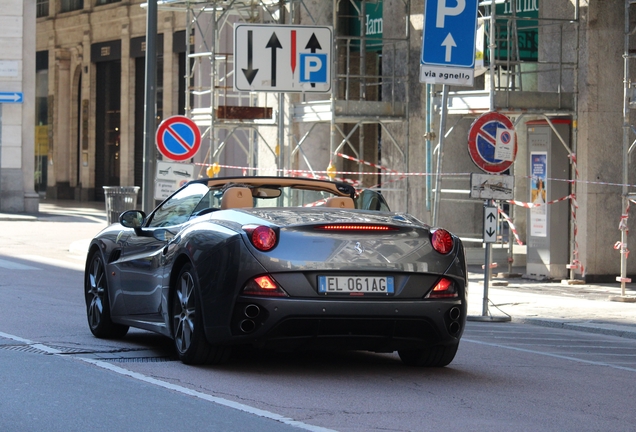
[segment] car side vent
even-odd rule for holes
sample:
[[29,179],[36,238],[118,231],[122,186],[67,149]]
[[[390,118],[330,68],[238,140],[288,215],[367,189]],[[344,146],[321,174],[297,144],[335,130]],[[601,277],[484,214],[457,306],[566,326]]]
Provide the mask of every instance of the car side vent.
[[116,261],[120,258],[121,254],[121,249],[116,249],[111,252],[111,253],[108,260],[108,263],[111,263]]

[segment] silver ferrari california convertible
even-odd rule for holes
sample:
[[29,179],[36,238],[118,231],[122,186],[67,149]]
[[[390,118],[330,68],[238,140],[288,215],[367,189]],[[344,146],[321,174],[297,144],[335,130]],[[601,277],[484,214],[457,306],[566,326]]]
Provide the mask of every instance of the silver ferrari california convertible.
[[404,364],[420,366],[447,366],[455,357],[466,320],[467,273],[464,250],[460,239],[442,228],[429,227],[408,214],[391,212],[381,194],[371,189],[358,191],[346,183],[287,177],[236,177],[195,180],[185,185],[148,214],[135,210],[123,212],[118,222],[101,231],[90,243],[85,270],[85,299],[90,331],[98,338],[124,338],[130,326],[160,333],[172,339],[179,358],[186,364],[213,364],[228,361],[232,347],[243,345],[264,349],[291,350],[311,349],[334,350],[365,350],[384,353],[397,352]]

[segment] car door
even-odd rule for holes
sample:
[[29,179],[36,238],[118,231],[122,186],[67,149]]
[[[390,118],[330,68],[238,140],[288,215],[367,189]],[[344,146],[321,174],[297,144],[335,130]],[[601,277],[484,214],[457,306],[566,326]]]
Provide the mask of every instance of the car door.
[[121,255],[118,262],[120,274],[120,283],[128,315],[156,315],[158,319],[161,315],[162,295],[162,289],[164,285],[164,274],[165,254],[169,243],[187,225],[191,215],[201,200],[209,191],[206,185],[199,183],[194,183],[185,187],[163,203],[151,214],[142,230],[136,232],[132,229],[124,229],[120,236]]

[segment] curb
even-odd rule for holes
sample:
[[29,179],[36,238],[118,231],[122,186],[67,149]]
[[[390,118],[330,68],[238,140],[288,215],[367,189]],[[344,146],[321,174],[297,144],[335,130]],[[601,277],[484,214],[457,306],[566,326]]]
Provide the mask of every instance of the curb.
[[512,322],[547,327],[564,329],[596,334],[601,334],[614,336],[631,339],[636,339],[636,327],[602,323],[564,321],[538,318],[512,317]]
[[37,221],[38,217],[37,216],[22,214],[0,214],[0,221]]

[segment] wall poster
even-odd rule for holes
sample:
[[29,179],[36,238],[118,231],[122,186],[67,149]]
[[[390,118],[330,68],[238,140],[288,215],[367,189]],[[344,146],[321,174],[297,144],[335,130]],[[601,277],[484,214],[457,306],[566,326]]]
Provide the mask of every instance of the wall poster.
[[531,208],[530,213],[530,235],[537,237],[547,237],[547,171],[547,152],[531,152],[531,202],[534,204],[542,204],[539,206]]

